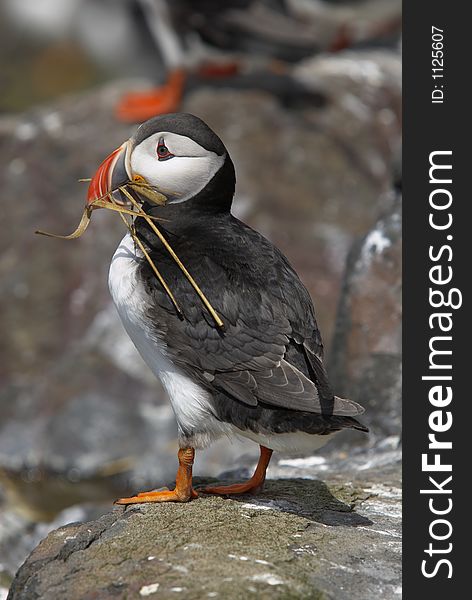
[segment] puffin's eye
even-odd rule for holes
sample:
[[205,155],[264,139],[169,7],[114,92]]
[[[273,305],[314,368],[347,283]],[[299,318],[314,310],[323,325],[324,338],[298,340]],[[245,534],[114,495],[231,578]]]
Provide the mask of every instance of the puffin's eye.
[[164,140],[159,140],[158,147],[157,145],[157,150],[158,160],[167,160],[173,157],[174,155],[169,151],[167,147],[164,143]]

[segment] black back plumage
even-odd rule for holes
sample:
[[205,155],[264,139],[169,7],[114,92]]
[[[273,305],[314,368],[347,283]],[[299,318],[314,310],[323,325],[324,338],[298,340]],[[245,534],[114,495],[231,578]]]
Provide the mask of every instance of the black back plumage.
[[[138,235],[148,246],[151,256],[170,285],[184,312],[184,318],[180,319],[146,261],[141,264],[140,275],[151,300],[147,309],[150,323],[154,324],[156,337],[165,340],[168,356],[190,376],[212,392],[218,416],[244,428],[276,422],[287,431],[300,429],[327,433],[342,426],[358,426],[352,416],[363,412],[357,404],[334,397],[322,363],[323,346],[309,294],[283,255],[267,240],[229,214],[209,215],[192,214],[192,210],[186,210],[185,218],[180,217],[177,226],[165,224],[161,228],[174,249],[226,324],[223,330],[218,329],[192,288],[155,236],[142,221],[138,226]],[[148,212],[160,212],[147,207]]]

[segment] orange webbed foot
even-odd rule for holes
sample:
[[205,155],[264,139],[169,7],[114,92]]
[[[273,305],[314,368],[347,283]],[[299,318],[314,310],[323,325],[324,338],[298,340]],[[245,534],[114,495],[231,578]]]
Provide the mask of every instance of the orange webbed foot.
[[229,485],[225,485],[207,486],[203,488],[199,488],[199,491],[208,494],[229,495],[250,493],[255,494],[262,490],[265,480],[267,467],[268,467],[272,453],[272,450],[260,445],[260,457],[254,473],[252,477],[247,482]]
[[165,490],[142,492],[134,496],[130,497],[117,499],[113,504],[121,505],[125,505],[158,502],[187,502],[198,497],[197,492],[192,488],[189,493],[180,491],[176,489],[172,490]]
[[185,79],[185,74],[183,70],[177,69],[171,72],[165,84],[157,88],[148,91],[131,93],[127,94],[121,99],[116,108],[115,113],[118,119],[128,122],[141,122],[159,114],[178,112],[182,98]]
[[131,497],[121,498],[115,501],[114,504],[122,505],[137,504],[155,502],[187,502],[199,496],[192,486],[192,468],[195,452],[193,448],[188,447],[186,448],[180,448],[178,452],[179,467],[177,472],[175,489],[162,488],[158,490],[143,492]]
[[206,494],[227,495],[251,493],[254,494],[258,493],[263,488],[263,483],[254,482],[250,480],[248,482],[228,485],[207,486],[203,488],[198,488],[198,492],[199,491]]

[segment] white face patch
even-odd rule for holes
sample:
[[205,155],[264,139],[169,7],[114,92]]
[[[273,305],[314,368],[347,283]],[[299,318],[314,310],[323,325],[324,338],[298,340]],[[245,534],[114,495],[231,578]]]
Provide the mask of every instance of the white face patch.
[[[141,175],[150,184],[167,196],[170,202],[175,203],[183,202],[196,195],[207,185],[224,163],[225,157],[207,150],[188,137],[168,132],[159,132],[147,138],[135,147],[131,155],[131,168],[134,175]],[[173,157],[163,160],[159,160],[157,149],[161,139]]]

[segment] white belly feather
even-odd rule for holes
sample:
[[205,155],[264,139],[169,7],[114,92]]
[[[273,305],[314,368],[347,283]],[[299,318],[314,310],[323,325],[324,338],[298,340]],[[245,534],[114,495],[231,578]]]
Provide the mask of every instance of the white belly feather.
[[161,381],[169,397],[180,429],[196,432],[193,442],[196,447],[206,446],[214,439],[230,431],[230,427],[214,418],[211,409],[208,392],[185,375],[167,356],[164,341],[158,338],[149,325],[146,310],[149,304],[142,285],[137,276],[138,261],[143,256],[135,246],[131,237],[128,233],[120,243],[112,259],[109,274],[109,288],[114,302],[126,331],[143,359],[152,371]]

